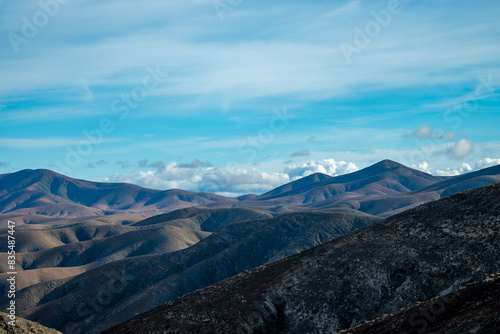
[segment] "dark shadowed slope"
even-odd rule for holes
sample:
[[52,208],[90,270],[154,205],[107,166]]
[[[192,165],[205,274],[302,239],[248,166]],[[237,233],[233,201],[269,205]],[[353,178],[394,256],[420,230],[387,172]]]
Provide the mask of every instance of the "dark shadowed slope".
[[495,274],[480,282],[469,284],[448,294],[417,304],[411,307],[341,332],[338,334],[376,334],[395,333],[418,334],[424,333],[433,334],[462,334],[466,333],[497,334],[500,330],[500,275]]
[[463,192],[435,202],[429,203],[358,230],[298,254],[242,274],[202,290],[196,291],[105,332],[112,333],[334,333],[414,304],[454,290],[465,283],[485,279],[487,275],[500,271],[500,183],[474,190]]
[[[20,314],[31,319],[41,320],[43,324],[62,329],[68,326],[74,326],[80,329],[82,333],[95,333],[133,317],[136,312],[143,312],[189,292],[209,285],[258,266],[316,245],[378,220],[373,217],[316,212],[285,214],[271,219],[234,223],[222,229],[189,248],[173,253],[138,257],[113,262],[80,275],[69,281],[65,280],[41,283],[19,291],[18,296]],[[100,302],[96,298],[106,294],[109,298],[104,302]],[[5,303],[6,299],[0,299],[0,306]]]
[[0,213],[33,214],[40,214],[52,216],[85,216],[109,214],[118,211],[134,212],[152,210],[171,211],[180,208],[220,201],[234,201],[231,199],[213,194],[201,193],[194,193],[177,189],[162,191],[143,188],[132,184],[116,183],[102,183],[73,179],[48,170],[23,170],[15,173],[0,175]]

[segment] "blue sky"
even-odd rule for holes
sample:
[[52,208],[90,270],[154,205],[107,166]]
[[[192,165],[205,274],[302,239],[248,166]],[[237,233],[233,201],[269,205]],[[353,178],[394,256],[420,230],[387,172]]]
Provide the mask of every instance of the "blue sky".
[[158,189],[176,188],[225,194],[260,193],[315,171],[335,175],[353,171],[387,158],[438,175],[455,175],[500,163],[499,109],[500,73],[500,3],[496,1],[359,1],[260,1],[256,0],[130,1],[41,0],[20,2],[0,1],[0,72],[0,174],[28,168],[46,168],[74,177],[95,180],[130,182]]

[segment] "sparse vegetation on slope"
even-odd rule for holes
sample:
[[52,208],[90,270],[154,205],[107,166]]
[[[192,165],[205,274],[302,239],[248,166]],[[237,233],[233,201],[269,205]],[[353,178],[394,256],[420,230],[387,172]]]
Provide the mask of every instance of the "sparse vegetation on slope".
[[14,327],[9,324],[10,319],[6,313],[0,312],[0,334],[63,334],[58,331],[41,325],[37,323],[20,318],[16,318],[16,322]]

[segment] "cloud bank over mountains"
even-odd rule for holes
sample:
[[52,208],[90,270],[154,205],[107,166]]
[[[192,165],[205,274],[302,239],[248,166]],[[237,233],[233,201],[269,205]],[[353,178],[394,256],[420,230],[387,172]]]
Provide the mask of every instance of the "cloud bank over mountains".
[[337,161],[333,159],[325,159],[320,161],[312,161],[302,164],[291,164],[286,166],[282,172],[267,172],[255,167],[246,168],[241,166],[214,166],[209,162],[203,162],[196,160],[190,163],[180,163],[176,162],[166,163],[159,161],[153,163],[143,159],[138,163],[138,167],[147,168],[149,170],[137,170],[130,173],[117,173],[104,180],[110,182],[124,182],[138,184],[145,187],[160,189],[186,189],[191,191],[216,193],[235,196],[250,193],[263,193],[289,182],[318,172],[334,176],[349,173],[359,170],[358,166],[351,162]]
[[[177,162],[165,163],[160,161],[150,162],[143,160],[138,163],[139,169],[129,173],[116,173],[103,181],[109,182],[123,182],[137,184],[145,187],[165,190],[170,189],[181,189],[199,192],[209,192],[227,196],[237,196],[250,193],[261,194],[284,184],[315,173],[321,173],[333,176],[351,173],[361,169],[354,162],[338,161],[331,158],[299,164],[290,164],[285,167],[282,172],[270,172],[262,170],[254,166],[216,166],[209,162],[203,162],[196,160],[190,163],[181,163]],[[487,158],[477,162],[472,166],[464,162],[460,166],[443,169],[434,169],[425,161],[411,167],[425,172],[441,176],[454,176],[478,170],[500,164],[500,159]]]

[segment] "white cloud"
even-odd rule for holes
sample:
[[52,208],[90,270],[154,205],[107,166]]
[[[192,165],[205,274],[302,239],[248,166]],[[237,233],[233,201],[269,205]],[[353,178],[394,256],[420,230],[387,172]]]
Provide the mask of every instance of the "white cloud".
[[328,17],[336,17],[345,15],[351,13],[356,12],[360,10],[361,6],[360,0],[353,0],[340,7],[328,12],[323,16]]
[[353,172],[359,170],[359,169],[354,163],[341,161],[337,162],[333,159],[326,159],[319,161],[311,161],[307,163],[299,165],[291,165],[285,168],[285,173],[288,174],[291,179],[295,179],[306,176],[316,173],[322,173],[330,175],[339,175]]
[[[238,22],[230,30],[226,24],[220,24],[212,5],[199,1],[185,3],[154,0],[143,4],[131,1],[79,2],[69,4],[36,38],[21,50],[23,57],[16,57],[9,47],[5,59],[0,59],[6,80],[0,84],[0,94],[13,99],[18,91],[25,95],[46,87],[54,89],[69,87],[77,88],[81,96],[82,86],[78,80],[85,80],[83,87],[84,96],[90,99],[104,93],[99,87],[113,87],[136,85],[142,74],[137,72],[146,64],[160,64],[175,69],[168,86],[160,93],[169,96],[207,96],[201,101],[220,104],[221,97],[231,96],[234,101],[286,94],[299,94],[314,100],[359,93],[360,89],[370,90],[391,87],[412,87],[417,84],[456,84],[476,76],[470,64],[492,64],[486,71],[497,71],[497,56],[500,46],[495,41],[498,24],[494,15],[497,4],[469,11],[470,4],[461,4],[468,15],[468,28],[452,24],[455,16],[451,16],[445,20],[428,20],[432,13],[449,11],[447,6],[436,6],[420,11],[411,11],[412,15],[397,21],[397,29],[387,29],[377,40],[377,46],[363,51],[351,68],[346,67],[341,52],[332,46],[351,38],[353,28],[359,23],[358,14],[366,3],[357,0],[346,2],[337,8],[327,3],[311,7],[306,2],[253,4],[244,11],[242,6],[237,14]],[[0,29],[4,36],[10,32],[19,32],[20,18],[38,9],[35,3],[26,13],[26,5],[12,2],[5,11],[9,13]],[[470,47],[462,48],[463,40],[468,41]],[[436,70],[447,75],[435,76]],[[419,23],[423,20],[429,23],[424,26]],[[111,17],[108,13],[121,13]],[[419,29],[415,37],[415,26]],[[256,24],[263,29],[255,29]]]
[[433,133],[434,133],[433,129],[429,126],[424,126],[414,131],[413,132],[411,135],[414,136],[418,138],[428,138],[432,137]]
[[423,161],[417,164],[413,164],[412,167],[413,168],[414,168],[427,173],[431,173],[428,162],[424,160]]
[[473,170],[471,166],[469,164],[463,163],[460,167],[450,168],[448,168],[444,170],[439,170],[439,169],[433,174],[440,176],[455,176],[470,172]]
[[181,164],[175,162],[166,164],[156,170],[138,171],[128,174],[115,174],[104,181],[123,182],[138,184],[145,187],[159,189],[181,189],[200,192],[205,192],[231,194],[237,195],[249,193],[261,193],[265,192],[290,181],[288,175],[283,173],[274,173],[261,171],[255,168],[248,169],[241,167],[234,167],[230,166],[222,167],[216,167],[194,166],[191,164]]
[[453,132],[446,132],[448,133],[440,134],[439,135],[439,139],[448,140],[452,140],[456,138],[456,134]]
[[337,162],[333,159],[326,159],[321,161],[314,161],[301,165],[291,165],[286,167],[284,172],[269,172],[254,168],[247,168],[240,166],[220,166],[214,167],[201,164],[180,164],[176,162],[166,164],[158,162],[150,165],[145,159],[138,164],[145,168],[156,167],[156,170],[138,170],[128,174],[117,173],[103,181],[109,182],[122,182],[138,184],[145,187],[157,189],[181,189],[199,192],[207,192],[237,196],[243,194],[254,193],[261,194],[284,184],[304,176],[319,172],[331,175],[350,173],[359,169],[354,163],[348,163],[343,161]]
[[474,169],[477,170],[478,170],[494,166],[499,165],[500,165],[500,159],[496,159],[486,158],[481,160],[476,163]]
[[461,160],[467,157],[473,150],[473,142],[469,140],[465,139],[461,139],[461,140],[455,143],[448,151],[448,156],[453,159],[457,160]]
[[438,168],[434,170],[430,168],[427,162],[425,161],[417,165],[413,165],[413,167],[418,169],[435,175],[442,176],[454,176],[461,175],[467,173],[476,171],[497,165],[500,165],[500,159],[485,158],[475,163],[473,168],[470,163],[463,163],[457,167],[449,167],[442,169]]

